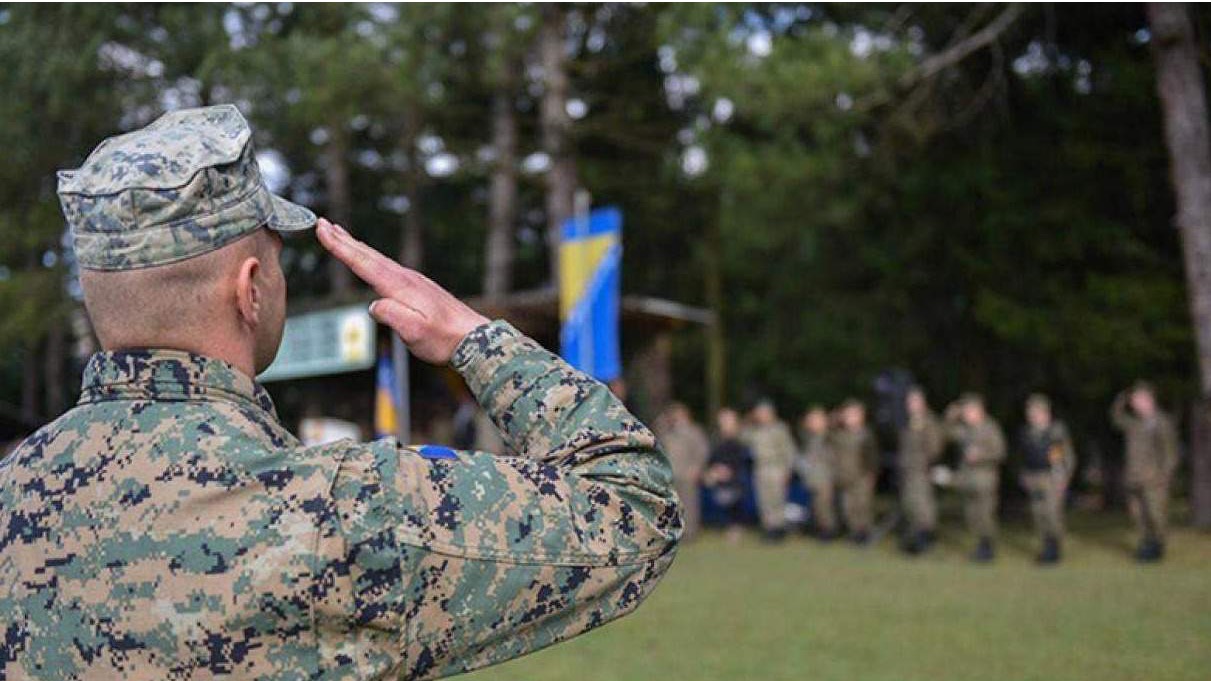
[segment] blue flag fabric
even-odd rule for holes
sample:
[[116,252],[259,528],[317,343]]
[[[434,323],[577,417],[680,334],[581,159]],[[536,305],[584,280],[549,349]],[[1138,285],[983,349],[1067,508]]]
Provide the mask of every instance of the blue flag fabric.
[[560,263],[561,355],[573,366],[603,381],[611,381],[622,374],[619,333],[621,244],[622,214],[617,208],[609,207],[591,211],[587,218],[571,218],[564,223],[560,248]]

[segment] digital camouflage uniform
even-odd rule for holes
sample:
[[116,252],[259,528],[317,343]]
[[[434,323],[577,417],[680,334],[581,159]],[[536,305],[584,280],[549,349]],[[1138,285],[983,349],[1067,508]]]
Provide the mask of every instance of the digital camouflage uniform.
[[[574,370],[502,321],[480,326],[461,341],[451,361],[518,456],[404,446],[392,439],[305,447],[280,424],[265,389],[224,361],[178,351],[153,349],[98,353],[87,363],[79,404],[0,459],[0,679],[437,678],[509,659],[590,630],[630,611],[649,593],[671,562],[680,526],[669,466],[648,429],[634,419],[603,385]],[[199,124],[202,143],[186,134],[179,143],[200,152],[171,156],[175,136],[107,153],[114,170],[87,169],[101,183],[136,187],[134,204],[149,212],[123,213],[117,198],[65,194],[81,262],[120,269],[172,263],[180,252],[205,253],[212,230],[222,235],[227,223],[192,217],[193,226],[139,231],[143,220],[178,214],[153,196],[161,170],[181,175],[204,196],[224,184],[217,175],[255,176],[246,150],[233,156]],[[217,127],[237,125],[234,107],[187,112]],[[235,204],[214,201],[205,207],[236,213]],[[215,170],[212,153],[237,165]],[[213,176],[203,183],[188,173],[190,166]],[[85,190],[80,171],[68,187]],[[266,212],[249,229],[275,218]],[[257,211],[275,205],[255,198]],[[92,215],[90,204],[113,214]]]
[[1029,497],[1033,523],[1041,541],[1062,540],[1064,533],[1064,504],[1067,487],[1076,467],[1076,459],[1068,429],[1063,422],[1053,421],[1048,427],[1040,429],[1028,425],[1022,428],[1019,445],[1022,462],[1021,482]]
[[983,422],[973,427],[961,422],[948,423],[948,435],[957,445],[961,458],[958,473],[957,484],[963,495],[965,520],[969,531],[982,540],[989,540],[995,536],[997,528],[997,511],[1000,475],[1000,467],[1006,456],[1006,445],[1002,429],[991,416],[986,416]]
[[834,476],[837,492],[841,498],[841,507],[847,530],[860,538],[869,532],[873,523],[873,495],[876,475],[878,471],[879,457],[877,443],[871,430],[864,426],[859,429],[836,428],[829,434],[829,443],[835,461]]
[[837,464],[826,433],[814,433],[804,430],[802,434],[803,448],[800,460],[801,464],[800,474],[811,493],[812,501],[812,512],[816,529],[826,535],[833,535],[837,529],[834,489],[834,469]]
[[763,529],[767,531],[779,531],[785,527],[786,500],[790,476],[796,453],[796,447],[787,425],[782,420],[766,425],[752,425],[743,432],[742,439],[752,453],[754,460],[754,478],[760,521]]
[[1169,490],[1174,472],[1179,462],[1179,442],[1176,428],[1171,417],[1158,409],[1150,420],[1137,417],[1128,407],[1125,393],[1114,402],[1111,411],[1112,422],[1123,433],[1125,449],[1124,483],[1126,488],[1129,509],[1141,541],[1152,541],[1163,545],[1167,534]]
[[935,532],[937,521],[937,505],[929,474],[930,468],[941,456],[945,443],[943,430],[936,416],[928,411],[920,415],[910,416],[908,421],[898,435],[899,452],[900,494],[901,503],[910,531],[915,534]]

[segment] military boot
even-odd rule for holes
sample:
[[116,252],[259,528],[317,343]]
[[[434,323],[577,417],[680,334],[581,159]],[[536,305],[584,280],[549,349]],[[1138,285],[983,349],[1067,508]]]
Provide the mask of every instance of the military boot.
[[1151,563],[1160,561],[1162,559],[1164,550],[1162,544],[1157,540],[1150,538],[1144,538],[1140,543],[1135,554],[1136,561],[1142,563]]
[[1059,563],[1061,559],[1061,551],[1059,539],[1053,535],[1047,535],[1043,541],[1043,546],[1040,552],[1036,558],[1036,562],[1040,565],[1053,565]]
[[971,561],[978,563],[987,563],[992,562],[995,558],[995,549],[993,541],[990,537],[981,537],[974,552],[971,554]]

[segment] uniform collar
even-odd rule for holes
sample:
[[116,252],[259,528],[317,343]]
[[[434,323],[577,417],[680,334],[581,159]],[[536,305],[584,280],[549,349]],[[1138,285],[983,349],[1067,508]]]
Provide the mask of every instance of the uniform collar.
[[135,349],[95,353],[87,363],[83,375],[80,404],[117,400],[180,401],[199,400],[223,400],[254,407],[266,412],[276,420],[274,405],[266,390],[254,380],[227,362],[183,351],[162,349]]

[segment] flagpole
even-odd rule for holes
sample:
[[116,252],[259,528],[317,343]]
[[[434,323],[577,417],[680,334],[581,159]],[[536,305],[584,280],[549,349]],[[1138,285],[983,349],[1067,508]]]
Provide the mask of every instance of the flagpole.
[[399,335],[392,331],[392,363],[395,376],[395,384],[398,391],[397,438],[399,442],[406,445],[411,443],[411,420],[409,374],[409,357],[407,349]]

